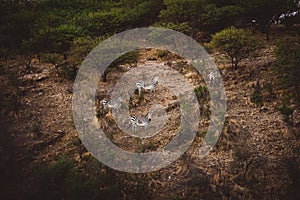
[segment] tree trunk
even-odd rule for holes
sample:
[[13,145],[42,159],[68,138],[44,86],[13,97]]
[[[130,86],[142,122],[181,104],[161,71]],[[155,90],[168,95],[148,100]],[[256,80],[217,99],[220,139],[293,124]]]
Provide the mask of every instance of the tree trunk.
[[37,54],[38,62],[40,63],[41,62],[41,58],[39,53]]

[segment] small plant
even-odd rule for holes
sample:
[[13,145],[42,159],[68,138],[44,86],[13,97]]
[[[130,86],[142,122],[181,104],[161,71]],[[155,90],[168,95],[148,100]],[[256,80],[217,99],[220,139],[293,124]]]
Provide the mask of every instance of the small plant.
[[196,88],[195,87],[194,91],[198,99],[207,97],[208,93],[208,89],[204,86],[200,86]]
[[185,65],[185,63],[181,61],[180,62],[176,62],[176,63],[181,70]]
[[197,131],[197,134],[196,132],[197,137],[203,137],[204,139],[205,135],[206,137],[207,131],[201,131],[203,132]]
[[152,151],[155,150],[155,146],[153,142],[152,144],[151,140],[150,142],[145,144],[141,146],[141,152],[144,152],[148,150],[148,151]]
[[266,82],[265,88],[268,94],[268,98],[272,99],[273,98],[275,97],[274,90],[273,92],[273,87],[272,83],[268,82],[267,84]]
[[32,129],[34,130],[32,130],[35,135],[39,138],[41,137],[42,133],[41,134],[41,129],[40,122],[35,122],[33,125]]
[[41,54],[40,57],[41,61],[48,63],[50,63],[54,65],[59,63],[63,61],[63,56],[62,56],[58,54],[43,53],[45,54]]
[[170,53],[168,52],[170,51],[164,50],[158,49],[157,51],[156,49],[155,56],[162,59],[164,58],[168,58]]
[[280,112],[284,117],[284,122],[286,122],[288,124],[292,124],[293,119],[292,121],[293,108],[292,110],[290,107],[288,107],[286,103],[282,103],[284,104],[280,107],[278,109]]
[[[129,109],[132,109],[134,106],[133,101],[134,103],[134,99],[131,95],[129,101],[129,102],[128,106],[129,104]],[[136,90],[135,93],[136,95],[136,91],[138,95],[138,90]]]
[[7,76],[9,86],[11,87],[10,102],[9,101],[10,110],[16,113],[18,112],[21,106],[20,97],[20,84],[18,78],[18,74],[17,74],[13,72],[9,72]]
[[66,63],[62,65],[61,66],[61,76],[66,79],[69,80],[74,80],[76,76],[77,72],[77,67],[75,65]]
[[255,89],[251,96],[251,102],[256,103],[257,104],[262,102],[262,96],[260,92],[261,91],[257,91]]
[[75,137],[73,138],[72,138],[70,143],[72,144],[70,145],[76,146],[80,146],[82,142],[81,141],[79,137]]
[[259,81],[257,81],[256,86],[255,85],[254,90],[252,94],[251,95],[251,99],[250,97],[251,102],[258,104],[260,104],[262,102],[263,98],[261,93],[261,89],[260,86]]
[[0,74],[4,74],[5,72],[5,66],[0,64]]

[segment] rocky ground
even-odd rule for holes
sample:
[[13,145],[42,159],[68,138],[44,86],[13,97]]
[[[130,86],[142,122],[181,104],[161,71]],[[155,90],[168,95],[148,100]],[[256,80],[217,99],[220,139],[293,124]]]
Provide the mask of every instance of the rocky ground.
[[[253,61],[246,61],[236,70],[230,67],[227,62],[216,60],[223,72],[222,76],[226,90],[228,110],[227,109],[225,126],[219,141],[208,156],[203,159],[198,158],[198,152],[209,123],[209,107],[204,105],[200,109],[206,114],[201,121],[196,138],[186,153],[171,165],[158,171],[144,174],[130,174],[113,170],[97,162],[80,142],[72,118],[72,82],[58,77],[54,65],[34,62],[29,70],[23,65],[8,63],[1,69],[2,97],[2,108],[1,115],[2,133],[0,153],[1,157],[1,170],[3,174],[1,189],[7,199],[22,199],[19,195],[23,193],[27,194],[34,191],[35,183],[34,175],[40,166],[54,165],[62,155],[75,162],[75,169],[88,179],[98,178],[102,180],[90,187],[96,187],[100,191],[107,191],[112,190],[119,199],[259,199],[282,199],[286,197],[290,199],[297,199],[300,173],[299,111],[294,111],[294,126],[289,126],[284,122],[283,117],[275,108],[280,102],[281,91],[276,89],[275,76],[271,69],[274,59],[272,55],[272,48],[268,48],[262,56]],[[99,123],[107,132],[107,136],[114,142],[126,150],[133,151],[146,152],[158,149],[169,142],[174,135],[180,114],[177,106],[171,104],[177,99],[170,91],[159,86],[151,98],[147,93],[142,100],[135,95],[131,104],[132,114],[142,114],[149,104],[162,103],[167,109],[169,120],[163,130],[162,134],[157,134],[153,140],[149,139],[138,141],[123,134],[117,129],[110,115],[106,113],[99,119]],[[159,64],[163,62],[184,75],[188,82],[196,88],[200,85],[205,86],[200,76],[189,65],[179,58],[169,58],[168,62],[153,57],[151,52],[143,51],[138,64]],[[123,74],[134,66],[124,65],[108,74],[108,82],[99,84],[99,98],[108,97],[115,83]],[[250,101],[251,96],[258,81],[262,89],[263,101],[257,104]],[[209,98],[205,97],[205,104],[209,103]],[[135,108],[136,103],[141,106]],[[153,61],[149,62],[150,56]]]

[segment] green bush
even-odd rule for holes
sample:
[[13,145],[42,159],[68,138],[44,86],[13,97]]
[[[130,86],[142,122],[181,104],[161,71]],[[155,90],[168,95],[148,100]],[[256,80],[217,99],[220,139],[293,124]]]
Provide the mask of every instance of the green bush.
[[73,63],[79,66],[84,59],[104,38],[105,37],[99,37],[93,38],[89,36],[84,36],[86,37],[81,37],[77,38],[74,40],[72,42],[69,52],[68,52],[70,60],[72,60]]
[[256,86],[255,85],[254,90],[252,94],[251,95],[251,99],[250,97],[251,102],[255,103],[257,104],[262,103],[263,97],[262,95],[260,86],[259,81],[257,81]]
[[244,59],[246,58],[253,57],[257,55],[258,51],[262,46],[259,41],[256,37],[252,36],[250,32],[244,29],[237,29],[233,27],[231,27],[217,33],[212,36],[212,39],[209,45],[210,46],[218,51],[225,54],[230,57],[231,61],[233,67],[237,68],[239,63]]
[[293,108],[292,110],[289,106],[288,107],[286,103],[283,103],[281,107],[278,108],[278,109],[283,116],[284,118],[284,122],[289,123],[287,124],[292,124],[292,120]]
[[204,86],[200,86],[196,88],[195,87],[194,91],[198,99],[207,97],[208,95],[208,89]]
[[300,97],[299,91],[300,87],[300,81],[299,77],[300,71],[300,36],[295,36],[293,37],[288,37],[281,39],[276,42],[276,47],[275,51],[276,59],[277,59],[276,64],[274,68],[275,70],[278,74],[279,78],[278,80],[281,87],[281,88],[286,89],[291,89],[292,96],[293,96],[296,101],[299,101]]
[[195,28],[196,24],[199,24],[198,20],[205,2],[201,0],[164,0],[165,8],[166,9],[161,10],[160,15],[161,20],[164,22],[180,23],[188,23]]
[[137,63],[139,56],[139,50],[135,50],[124,54],[119,57],[110,64],[107,68],[102,75],[102,79],[104,83],[105,82],[107,81],[107,74],[112,71],[116,69],[119,65],[125,64],[129,64],[131,65]]
[[254,91],[251,96],[251,102],[256,103],[261,103],[263,98],[262,97],[261,93],[258,91]]
[[179,23],[175,22],[176,23],[170,22],[161,22],[154,25],[156,26],[170,29],[186,34],[190,34],[192,31],[192,27],[186,22]]
[[63,57],[62,56],[58,54],[44,53],[40,55],[40,57],[41,61],[46,63],[50,63],[54,65],[59,63],[63,61]]

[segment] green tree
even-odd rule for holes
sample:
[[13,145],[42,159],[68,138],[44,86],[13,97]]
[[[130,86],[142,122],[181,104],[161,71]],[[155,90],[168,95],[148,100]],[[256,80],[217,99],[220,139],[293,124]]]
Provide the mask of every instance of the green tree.
[[159,22],[161,23],[154,24],[154,26],[167,28],[170,29],[186,34],[190,34],[192,31],[192,29],[187,22],[181,23],[175,23],[169,22],[165,23],[163,22]]
[[260,29],[262,33],[266,34],[268,40],[272,23],[272,19],[277,16],[281,15],[281,14],[294,9],[298,7],[297,6],[298,1],[292,0],[248,0],[246,1],[240,1],[239,5],[244,9],[244,17],[246,21],[250,21],[250,20],[254,19],[257,21],[259,28]]
[[163,22],[167,22],[180,23],[188,22],[190,26],[195,27],[199,24],[200,17],[201,13],[203,10],[205,1],[203,0],[164,0],[164,3],[166,8],[160,11],[160,17]]
[[204,11],[201,15],[201,22],[200,26],[206,30],[213,32],[218,30],[222,30],[222,29],[231,25],[234,25],[236,21],[240,18],[243,13],[243,9],[240,6],[236,5],[232,5],[228,4],[224,5],[225,4],[219,4],[209,3],[205,5],[205,7]]
[[237,70],[238,65],[243,59],[248,58],[252,56],[256,56],[258,51],[261,47],[259,40],[256,37],[252,36],[250,32],[244,29],[237,29],[233,27],[232,27],[225,29],[213,35],[210,43],[209,46],[225,54],[230,57],[233,68],[234,66]]
[[105,38],[103,37],[101,37],[93,38],[89,36],[85,36],[87,37],[82,37],[76,38],[72,43],[69,52],[68,52],[70,60],[76,65],[80,65],[81,63],[84,59],[93,49],[95,47]]
[[1,57],[7,59],[8,55],[14,55],[18,54],[20,49],[22,45],[22,41],[30,38],[30,29],[32,25],[32,21],[34,21],[34,13],[30,12],[29,2],[28,5],[21,1],[0,1],[0,11],[1,15],[0,22],[0,49]]

